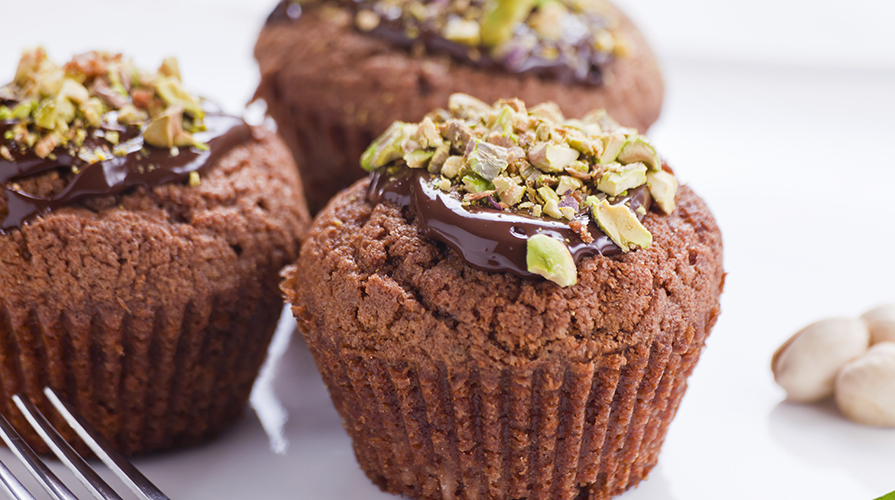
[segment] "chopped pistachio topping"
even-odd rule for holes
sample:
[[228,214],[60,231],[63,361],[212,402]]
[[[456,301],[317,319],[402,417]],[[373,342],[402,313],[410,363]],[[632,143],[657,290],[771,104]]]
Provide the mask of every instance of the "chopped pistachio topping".
[[[449,0],[439,1],[399,0],[355,0],[347,3],[353,11],[344,12],[353,17],[355,27],[362,32],[370,32],[378,28],[422,43],[409,43],[418,50],[427,48],[426,41],[436,36],[469,49],[472,54],[483,55],[513,71],[522,71],[536,60],[540,65],[560,63],[569,66],[571,75],[580,81],[588,81],[586,77],[593,67],[603,67],[611,58],[622,55],[625,46],[619,34],[619,19],[606,0]],[[289,0],[305,9],[318,5],[325,9],[334,7],[332,0]],[[479,56],[470,56],[468,60],[475,61]],[[463,51],[451,51],[456,55]]]
[[572,256],[568,248],[564,243],[545,234],[535,234],[527,240],[527,249],[526,260],[528,271],[539,275],[564,287],[570,286],[577,283],[577,269]]
[[591,196],[586,200],[586,204],[590,205],[594,219],[604,233],[625,252],[629,251],[631,245],[648,248],[652,241],[652,236],[640,222],[631,210],[627,207],[619,205],[611,205],[606,199],[600,200]]
[[529,109],[519,99],[501,100],[491,106],[466,94],[454,94],[449,101],[449,111],[435,109],[418,124],[396,122],[366,150],[360,162],[366,170],[404,167],[426,169],[434,175],[433,185],[467,206],[478,205],[536,217],[548,217],[581,227],[591,220],[626,253],[632,247],[648,247],[652,236],[641,224],[629,205],[616,199],[631,190],[646,185],[660,208],[668,214],[673,210],[677,182],[672,174],[663,171],[656,150],[636,130],[622,127],[602,112],[593,112],[580,119],[566,119],[555,104],[549,103]]
[[204,113],[198,99],[183,89],[178,63],[175,58],[166,58],[156,73],[142,71],[118,54],[90,52],[76,56],[61,68],[50,60],[42,48],[23,52],[13,81],[0,89],[5,105],[0,108],[0,118],[17,120],[9,137],[19,149],[33,148],[34,153],[41,158],[50,157],[56,148],[66,148],[68,154],[92,161],[101,161],[106,153],[81,148],[92,129],[96,131],[92,136],[104,138],[112,146],[118,145],[120,127],[140,127],[144,141],[151,146],[171,148],[178,146],[208,147],[194,139],[191,133],[204,130]]

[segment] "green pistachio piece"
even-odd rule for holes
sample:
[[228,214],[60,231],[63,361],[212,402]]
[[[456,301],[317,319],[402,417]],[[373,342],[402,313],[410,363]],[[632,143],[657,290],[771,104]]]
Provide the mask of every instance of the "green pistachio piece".
[[573,133],[566,136],[565,141],[569,146],[583,154],[598,158],[602,155],[604,150],[602,141],[601,140]]
[[87,122],[91,127],[97,128],[102,125],[102,117],[105,112],[105,108],[101,100],[95,97],[91,97],[81,105],[81,110],[84,115]]
[[554,1],[540,4],[537,12],[529,19],[529,24],[542,39],[551,40],[556,40],[560,39],[563,33],[563,21],[569,10],[560,2]]
[[158,80],[156,87],[156,91],[161,98],[169,105],[179,105],[183,107],[184,111],[192,117],[201,121],[204,116],[204,114],[197,100],[183,89],[179,79],[171,77],[163,77]]
[[70,101],[66,99],[60,99],[56,101],[57,123],[60,119],[64,123],[68,124],[74,121],[76,110],[74,104]]
[[477,121],[491,112],[491,107],[482,101],[469,95],[461,93],[454,93],[449,98],[449,109],[452,114],[457,117],[466,120],[472,119]]
[[508,164],[507,160],[508,152],[506,148],[476,139],[473,149],[468,155],[466,164],[468,169],[490,182],[507,168]]
[[434,154],[434,151],[416,150],[403,155],[403,158],[407,164],[408,167],[414,169],[421,168],[425,168]]
[[37,126],[49,130],[55,128],[57,119],[59,115],[55,99],[43,99],[34,112],[34,119]]
[[191,134],[183,130],[182,126],[184,109],[179,106],[170,106],[165,112],[152,120],[143,133],[144,142],[153,146],[160,147],[172,148],[176,146],[193,146],[202,149],[207,148],[207,145],[199,142],[194,139]]
[[0,120],[7,120],[11,118],[12,117],[12,113],[11,111],[8,107],[4,105],[0,105]]
[[607,136],[604,136],[603,141],[604,148],[603,153],[600,157],[599,163],[603,164],[607,164],[615,161],[621,151],[627,142],[627,139],[623,133],[619,132],[614,132]]
[[652,237],[648,230],[642,225],[630,208],[623,204],[611,205],[606,199],[598,201],[596,197],[589,196],[587,202],[591,207],[593,219],[605,234],[625,252],[629,251],[631,246],[636,246],[647,249],[652,243]]
[[675,196],[678,186],[678,182],[674,175],[663,170],[656,172],[649,172],[646,177],[649,190],[651,195],[664,213],[670,214],[674,211],[675,205]]
[[451,17],[444,27],[442,34],[445,39],[476,48],[480,43],[480,26],[476,21],[463,19],[456,17]]
[[440,173],[445,162],[450,155],[450,146],[443,143],[437,147],[434,152],[427,168],[430,173]]
[[491,47],[499,45],[509,40],[512,36],[516,26],[527,18],[535,5],[535,0],[487,0],[484,7],[484,18],[481,25],[481,42],[486,46]]
[[18,120],[24,120],[28,118],[32,113],[36,111],[37,105],[36,101],[28,100],[22,102],[14,107],[11,112],[12,118]]
[[463,157],[459,156],[449,156],[445,161],[443,167],[442,165],[441,174],[448,178],[453,178],[457,176],[462,168],[463,164],[464,164]]
[[537,192],[541,199],[546,203],[549,201],[553,201],[558,203],[560,201],[555,191],[550,188],[546,186],[543,186],[539,188],[538,187]]
[[490,182],[475,174],[467,174],[462,177],[462,181],[467,191],[471,193],[477,193],[485,191],[489,191],[495,189],[494,185]]
[[371,171],[387,164],[402,157],[404,153],[403,149],[403,145],[414,125],[398,121],[392,124],[387,130],[368,147],[362,155],[360,162],[363,169],[367,171]]
[[624,145],[617,157],[617,161],[623,164],[641,162],[647,165],[652,172],[661,171],[661,163],[654,147],[641,136],[636,138]]
[[617,196],[625,191],[639,186],[647,182],[646,173],[648,168],[642,163],[634,163],[628,165],[610,164],[597,183],[597,188],[611,196]]
[[568,248],[564,243],[545,234],[535,234],[527,240],[527,247],[526,260],[528,271],[541,276],[563,287],[571,286],[577,283],[577,269],[573,258]]
[[568,166],[578,159],[579,152],[569,147],[549,143],[545,143],[531,150],[528,155],[529,162],[543,172],[561,172]]
[[147,112],[138,108],[131,104],[127,104],[118,111],[117,119],[119,123],[131,125],[138,125],[144,123],[149,117]]

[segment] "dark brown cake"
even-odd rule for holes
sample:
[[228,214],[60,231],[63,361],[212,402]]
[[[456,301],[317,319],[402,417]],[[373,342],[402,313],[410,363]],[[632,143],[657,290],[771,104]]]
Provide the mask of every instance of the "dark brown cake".
[[[41,388],[52,385],[70,400],[80,413],[122,451],[129,454],[195,444],[215,435],[241,415],[283,306],[277,288],[279,270],[297,256],[300,238],[309,221],[300,182],[288,149],[276,135],[261,129],[244,129],[249,134],[226,149],[213,141],[207,146],[214,163],[201,166],[201,174],[183,181],[136,187],[119,192],[71,200],[37,215],[28,215],[20,225],[9,222],[22,214],[21,206],[8,204],[9,196],[25,191],[41,200],[60,199],[63,184],[76,185],[90,174],[83,164],[78,174],[63,166],[0,186],[0,219],[5,223],[0,240],[0,410],[31,443],[40,443],[10,399],[13,394],[24,394],[48,410]],[[32,154],[4,141],[8,156]],[[68,150],[58,148],[53,156],[63,165]],[[185,146],[170,162],[194,153]],[[24,163],[0,161],[0,167],[8,169]],[[124,165],[137,168],[129,155]],[[167,170],[164,163],[155,172]]]
[[[435,224],[424,223],[417,191],[408,203],[396,188],[374,203],[378,187],[363,179],[333,199],[313,222],[297,263],[286,271],[283,288],[354,446],[356,457],[368,476],[384,490],[422,499],[607,499],[639,483],[655,465],[668,426],[676,412],[690,375],[719,313],[719,299],[724,283],[721,234],[705,203],[687,187],[679,188],[671,215],[647,210],[641,222],[653,237],[647,248],[584,257],[577,264],[577,284],[563,286],[541,279],[476,269],[450,246],[424,236]],[[469,213],[507,215],[509,209],[487,211],[468,204]],[[384,173],[372,177],[379,184]]]
[[311,212],[315,213],[338,191],[365,175],[358,167],[357,158],[370,142],[395,120],[418,121],[428,111],[444,104],[451,93],[463,92],[488,102],[515,96],[532,105],[547,101],[556,102],[567,116],[578,118],[592,109],[604,108],[622,124],[645,131],[658,117],[662,102],[663,82],[655,59],[641,34],[625,15],[610,5],[606,4],[618,24],[616,30],[626,42],[627,57],[614,57],[603,66],[603,81],[597,85],[559,81],[555,78],[534,74],[519,75],[497,68],[479,68],[438,53],[416,57],[387,39],[358,31],[350,13],[305,6],[299,18],[291,22],[270,22],[262,31],[255,49],[261,72],[261,82],[256,95],[268,102],[268,111],[278,124],[279,131],[294,153],[301,172]]

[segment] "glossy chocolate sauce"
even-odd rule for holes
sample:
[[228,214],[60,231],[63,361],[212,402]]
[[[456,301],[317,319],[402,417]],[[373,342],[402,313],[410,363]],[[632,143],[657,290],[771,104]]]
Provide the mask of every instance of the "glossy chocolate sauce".
[[[54,151],[55,159],[41,159],[30,149],[19,150],[10,140],[0,139],[0,145],[6,145],[13,157],[13,162],[0,157],[0,195],[7,199],[8,213],[0,223],[0,233],[18,227],[33,217],[67,205],[83,198],[116,194],[137,186],[149,187],[186,180],[191,172],[202,172],[232,148],[247,141],[252,137],[251,130],[242,119],[219,114],[209,114],[203,119],[208,131],[193,133],[195,139],[208,145],[206,151],[182,146],[174,157],[169,149],[144,146],[139,127],[118,128],[119,144],[126,145],[126,156],[113,156],[108,160],[91,163],[70,154],[66,148],[58,148]],[[61,192],[43,197],[25,193],[15,188],[16,180],[48,172],[55,169],[72,167],[78,169]],[[93,135],[96,131],[92,131],[81,150],[89,150],[107,142]],[[13,121],[0,121],[0,137],[13,126]]]
[[[417,44],[422,44],[428,52],[446,54],[457,60],[474,67],[482,69],[500,69],[514,74],[525,75],[531,74],[547,79],[552,79],[564,84],[576,83],[595,86],[603,83],[603,71],[601,66],[606,64],[613,58],[610,54],[593,51],[590,47],[590,37],[583,37],[579,43],[574,44],[574,50],[578,57],[590,62],[584,65],[574,65],[571,61],[560,56],[555,59],[549,59],[514,49],[499,59],[495,59],[489,56],[486,49],[482,48],[475,50],[466,45],[446,39],[437,31],[422,24],[417,26],[420,35],[410,38],[406,33],[406,27],[400,17],[390,19],[382,17],[379,26],[366,33],[382,38],[395,45],[408,50]],[[267,24],[277,24],[298,20],[302,14],[302,6],[290,0],[282,0],[268,17]],[[343,0],[339,3],[355,12],[363,6],[358,1]]]
[[[539,218],[483,207],[464,207],[459,200],[430,185],[431,175],[424,170],[403,170],[392,176],[380,170],[373,172],[367,198],[371,203],[389,202],[414,210],[419,226],[426,237],[446,244],[454,250],[471,266],[480,270],[507,272],[526,278],[538,276],[526,269],[527,239],[538,233],[544,233],[565,241],[576,263],[586,257],[600,255],[608,256],[620,254],[622,250],[592,222],[588,214],[582,214],[577,220],[586,226],[593,239],[591,243],[584,242],[579,234],[570,228],[568,222],[545,217]],[[629,190],[627,195],[609,199],[612,204],[626,203],[634,212],[641,206],[648,210],[651,204],[651,196],[645,186]]]

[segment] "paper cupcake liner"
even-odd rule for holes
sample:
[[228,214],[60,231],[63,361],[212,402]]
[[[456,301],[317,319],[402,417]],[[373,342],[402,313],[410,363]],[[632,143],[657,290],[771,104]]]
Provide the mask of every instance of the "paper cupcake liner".
[[35,308],[16,307],[0,300],[0,411],[38,452],[48,452],[10,398],[21,393],[32,400],[69,441],[86,450],[44,397],[41,389],[48,384],[62,393],[82,415],[123,452],[131,455],[169,448],[196,444],[218,433],[241,415],[275,328],[282,299],[272,293],[262,297],[208,297],[193,301],[180,308],[121,304],[117,309],[95,304],[94,313],[58,311]]
[[352,441],[357,459],[369,477],[384,490],[422,499],[608,499],[639,483],[655,464],[668,426],[677,409],[707,333],[691,327],[676,340],[672,334],[658,333],[650,344],[639,344],[589,363],[566,364],[544,363],[524,368],[495,368],[390,362],[370,354],[350,350],[335,337],[309,335],[308,343]]

